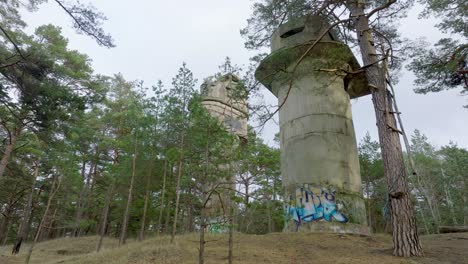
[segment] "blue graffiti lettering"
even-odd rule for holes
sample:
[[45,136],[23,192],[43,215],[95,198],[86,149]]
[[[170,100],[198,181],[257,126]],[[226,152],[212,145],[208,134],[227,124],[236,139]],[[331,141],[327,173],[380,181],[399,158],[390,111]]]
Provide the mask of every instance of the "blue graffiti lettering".
[[320,195],[316,195],[311,191],[301,187],[296,190],[296,200],[291,196],[291,204],[295,200],[294,205],[288,205],[286,208],[286,219],[292,218],[296,223],[298,228],[302,222],[312,222],[319,221],[323,219],[330,223],[333,219],[338,222],[343,223],[348,222],[348,218],[342,213],[338,212],[338,208],[335,202],[335,197],[334,192],[329,192],[323,188]]

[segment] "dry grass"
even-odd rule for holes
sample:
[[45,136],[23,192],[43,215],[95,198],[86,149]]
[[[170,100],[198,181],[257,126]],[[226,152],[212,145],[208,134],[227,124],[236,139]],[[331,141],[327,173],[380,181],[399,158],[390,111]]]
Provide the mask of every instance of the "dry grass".
[[[468,233],[425,236],[422,240],[427,257],[421,258],[404,259],[391,256],[391,240],[389,236],[383,235],[375,235],[371,237],[331,234],[293,233],[295,234],[276,233],[265,235],[252,235],[236,234],[234,251],[235,257],[233,262],[249,264],[272,263],[284,264],[323,263],[343,264],[364,263],[390,264],[397,263],[420,263],[424,264],[447,263],[468,263]],[[143,242],[130,241],[127,245],[117,248],[117,241],[112,239],[105,239],[103,250],[99,253],[94,252],[98,237],[68,238],[60,239],[39,243],[34,251],[31,263],[50,264],[54,263],[87,264],[159,263],[157,264],[173,263],[182,264],[197,263],[198,251],[197,235],[193,234],[178,236],[174,244],[170,245],[168,237],[151,238]],[[208,235],[205,260],[209,264],[227,263],[227,235]],[[12,264],[23,263],[27,247],[24,247],[21,254],[17,256],[10,256],[10,247],[1,247],[0,252],[0,264]]]

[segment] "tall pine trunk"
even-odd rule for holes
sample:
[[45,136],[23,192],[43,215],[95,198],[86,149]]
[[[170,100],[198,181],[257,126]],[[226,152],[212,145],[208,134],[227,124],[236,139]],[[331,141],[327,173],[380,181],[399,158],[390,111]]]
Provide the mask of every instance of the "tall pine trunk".
[[8,237],[8,233],[12,216],[13,211],[12,213],[13,208],[11,206],[7,208],[7,210],[3,213],[3,219],[0,224],[0,245],[4,245]]
[[165,160],[164,163],[163,182],[162,190],[161,195],[161,199],[159,215],[158,222],[158,228],[157,232],[158,234],[161,230],[162,232],[162,219],[164,207],[165,193],[166,189],[166,185],[167,167],[167,160]]
[[146,223],[147,213],[149,201],[150,193],[150,181],[152,174],[154,159],[153,161],[154,154],[154,150],[152,146],[151,148],[151,156],[149,162],[149,167],[148,172],[146,176],[145,197],[144,207],[143,209],[143,213],[140,230],[139,236],[139,240],[141,241],[145,239]]
[[375,49],[368,18],[365,13],[363,1],[348,1],[347,4],[354,22],[358,41],[364,65],[368,65],[365,71],[371,89],[379,136],[389,196],[393,237],[394,251],[394,255],[407,257],[412,256],[421,256],[423,253],[418,237],[414,209],[409,191],[406,172],[400,140],[392,105],[391,97],[388,93],[386,86],[386,72],[378,65],[379,60],[378,55]]
[[33,178],[31,185],[30,192],[28,196],[27,202],[24,208],[23,214],[21,220],[20,226],[18,231],[16,240],[12,250],[12,255],[18,254],[21,248],[22,242],[26,240],[27,238],[30,226],[29,224],[31,215],[33,200],[34,193],[36,180],[39,174],[39,166],[36,162],[35,166]]
[[171,235],[171,238],[170,242],[173,243],[174,239],[177,229],[177,224],[179,207],[180,197],[180,184],[182,173],[183,162],[184,156],[184,143],[185,135],[182,135],[181,139],[180,148],[179,147],[180,154],[178,163],[178,167],[176,189],[176,198],[175,209],[173,227]]
[[134,154],[133,152],[132,167],[132,174],[128,193],[128,197],[124,215],[123,220],[120,238],[119,241],[119,245],[124,244],[126,244],[127,234],[128,224],[130,211],[130,207],[132,202],[133,191],[135,176],[136,166],[137,148],[137,144],[135,139]]
[[79,237],[80,229],[80,225],[82,214],[82,207],[85,194],[86,190],[86,186],[85,182],[86,178],[86,166],[87,162],[83,159],[81,166],[81,175],[82,177],[81,188],[76,206],[74,225],[74,226],[72,234],[74,237]]
[[103,239],[106,233],[108,219],[109,211],[113,195],[114,190],[114,183],[112,182],[108,189],[105,203],[104,208],[101,219],[101,223],[99,233],[100,238],[99,239],[96,250],[98,252],[100,251],[102,247]]
[[36,232],[36,234],[33,241],[32,242],[25,260],[25,264],[29,264],[36,242],[37,243],[40,236],[49,212],[52,201],[55,195],[60,188],[61,183],[61,179],[57,176],[56,176],[52,185],[52,191],[49,195],[49,196],[45,210],[40,223]]
[[205,231],[207,226],[206,221],[207,214],[206,209],[207,204],[210,198],[211,194],[208,194],[207,189],[208,163],[209,165],[209,145],[208,140],[205,147],[205,164],[203,172],[203,176],[201,184],[202,198],[203,205],[201,209],[200,225],[199,244],[199,264],[204,264],[204,260],[205,246],[206,243],[205,238]]

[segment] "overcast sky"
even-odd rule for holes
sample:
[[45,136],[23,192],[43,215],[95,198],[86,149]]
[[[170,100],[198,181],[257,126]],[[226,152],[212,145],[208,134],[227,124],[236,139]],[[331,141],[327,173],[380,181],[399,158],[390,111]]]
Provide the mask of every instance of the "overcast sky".
[[[160,78],[168,86],[184,60],[201,84],[202,79],[218,72],[218,67],[228,55],[237,65],[248,65],[248,58],[254,54],[245,49],[239,30],[245,26],[251,11],[252,1],[248,0],[145,0],[96,0],[83,2],[91,2],[109,18],[104,27],[115,39],[117,47],[112,49],[100,48],[92,39],[75,33],[71,26],[70,18],[54,3],[44,4],[37,12],[31,13],[24,12],[23,16],[31,30],[39,25],[51,23],[63,27],[63,34],[70,40],[70,47],[88,55],[93,61],[92,65],[97,73],[108,75],[121,72],[128,80],[142,80],[148,85],[154,84]],[[405,126],[408,132],[418,129],[428,136],[430,142],[438,146],[447,145],[451,140],[468,149],[468,110],[461,107],[468,104],[468,97],[461,97],[457,91],[451,91],[425,95],[415,94],[412,90],[414,76],[409,72],[403,70],[400,82],[395,88]],[[358,142],[368,132],[377,140],[374,112],[369,96],[352,101],[355,128]],[[418,37],[426,37],[429,41],[434,42],[443,35],[433,27],[434,21],[417,19],[418,10],[414,10],[401,24],[401,30],[404,36],[414,39]],[[273,135],[280,129],[274,124],[269,124],[263,131],[265,140],[271,143]],[[265,100],[276,104],[276,99],[265,89]]]

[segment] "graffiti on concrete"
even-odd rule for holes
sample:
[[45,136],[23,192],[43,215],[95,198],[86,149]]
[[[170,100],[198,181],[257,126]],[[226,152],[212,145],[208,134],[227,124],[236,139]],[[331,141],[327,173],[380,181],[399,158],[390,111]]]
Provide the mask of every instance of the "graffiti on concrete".
[[319,191],[310,190],[307,184],[303,187],[296,188],[296,197],[290,197],[290,204],[286,208],[286,220],[293,219],[298,227],[300,226],[302,222],[313,222],[323,220],[330,222],[333,220],[342,223],[348,222],[348,218],[343,214],[338,211],[338,206],[335,201],[335,191],[330,192],[324,188]]
[[225,224],[219,223],[210,223],[208,227],[209,232],[213,234],[218,234],[227,233],[228,231],[228,229]]

